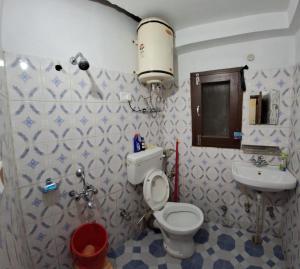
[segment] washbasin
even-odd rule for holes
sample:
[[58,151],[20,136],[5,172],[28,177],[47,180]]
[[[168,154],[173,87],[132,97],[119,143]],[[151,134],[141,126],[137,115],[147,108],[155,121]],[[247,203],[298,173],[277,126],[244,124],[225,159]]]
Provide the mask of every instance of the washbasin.
[[235,180],[240,183],[252,189],[259,191],[272,192],[276,192],[293,189],[296,187],[296,179],[288,170],[284,171],[279,170],[278,166],[270,166],[270,165],[262,167],[257,167],[251,163],[245,162],[233,162],[232,167],[232,173]]

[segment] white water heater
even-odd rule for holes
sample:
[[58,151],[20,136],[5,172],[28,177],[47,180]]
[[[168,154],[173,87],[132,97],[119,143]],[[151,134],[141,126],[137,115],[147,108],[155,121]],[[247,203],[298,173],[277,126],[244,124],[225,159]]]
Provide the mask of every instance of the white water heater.
[[153,17],[151,18],[144,19],[139,23],[137,31],[138,37],[137,36],[138,52],[138,68],[137,75],[140,82],[146,84],[162,83],[164,81],[174,79],[173,57],[174,43],[174,31],[170,25],[164,21],[158,18]]

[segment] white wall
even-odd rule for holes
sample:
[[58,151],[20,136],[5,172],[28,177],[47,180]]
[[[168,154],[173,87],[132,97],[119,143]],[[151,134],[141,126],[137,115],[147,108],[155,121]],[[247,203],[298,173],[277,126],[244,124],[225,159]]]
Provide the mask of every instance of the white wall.
[[2,49],[2,24],[3,8],[3,1],[5,0],[0,0],[0,49]]
[[[294,65],[294,37],[282,37],[259,40],[237,43],[226,45],[217,46],[205,49],[197,50],[179,55],[178,60],[179,79],[182,80],[190,77],[189,76],[190,72],[194,72],[218,69],[243,66],[243,65],[248,64],[248,66],[256,69],[263,68],[282,67]],[[255,55],[255,61],[251,62],[247,62],[247,55],[251,53]]]
[[247,37],[247,35],[252,34],[277,30],[284,30],[289,27],[286,12],[275,12],[271,13],[259,14],[237,18],[228,19],[223,21],[217,21],[205,24],[195,26],[176,31],[176,47],[180,48],[184,46],[191,45],[201,42],[226,38],[241,36]]
[[135,46],[131,43],[135,36],[137,23],[131,19],[120,13],[100,4],[86,0],[0,0],[4,2],[3,10],[2,37],[3,49],[7,51],[24,54],[68,60],[71,56],[79,51],[82,51],[91,64],[108,69],[126,72],[132,72],[135,68],[136,60]]
[[295,38],[295,55],[296,63],[300,63],[300,30],[296,33]]

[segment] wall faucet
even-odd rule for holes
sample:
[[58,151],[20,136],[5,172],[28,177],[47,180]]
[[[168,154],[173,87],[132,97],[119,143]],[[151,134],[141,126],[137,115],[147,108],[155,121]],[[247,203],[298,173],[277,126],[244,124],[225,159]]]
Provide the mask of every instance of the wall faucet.
[[257,159],[257,161],[253,156],[250,161],[257,167],[261,167],[269,165],[268,164],[268,163],[264,158],[262,155],[259,155]]
[[83,184],[83,190],[80,192],[79,193],[73,190],[69,192],[69,196],[76,200],[77,201],[81,200],[82,198],[85,202],[86,200],[87,205],[89,208],[93,208],[94,207],[93,196],[98,193],[98,191],[93,185],[89,184],[86,183],[85,177],[85,173],[83,169],[79,168],[76,172],[76,176],[80,178]]

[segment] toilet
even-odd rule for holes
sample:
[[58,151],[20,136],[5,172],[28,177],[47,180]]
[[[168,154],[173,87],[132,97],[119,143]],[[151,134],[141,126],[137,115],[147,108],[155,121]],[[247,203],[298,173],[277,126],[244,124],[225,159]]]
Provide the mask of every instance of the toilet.
[[204,220],[203,212],[197,207],[191,204],[185,203],[178,203],[168,202],[170,191],[169,181],[162,169],[163,159],[163,149],[158,147],[137,153],[127,155],[127,165],[128,179],[130,183],[135,185],[143,183],[143,192],[144,198],[148,206],[153,210],[155,219],[155,226],[161,230],[163,237],[165,250],[172,256],[179,258],[187,258],[193,255],[195,248],[193,237],[200,228]]

